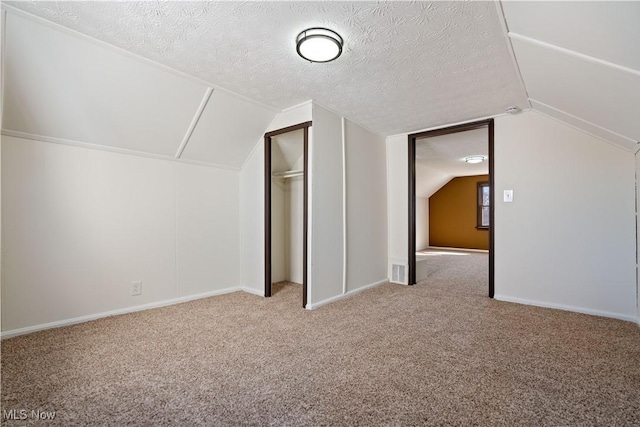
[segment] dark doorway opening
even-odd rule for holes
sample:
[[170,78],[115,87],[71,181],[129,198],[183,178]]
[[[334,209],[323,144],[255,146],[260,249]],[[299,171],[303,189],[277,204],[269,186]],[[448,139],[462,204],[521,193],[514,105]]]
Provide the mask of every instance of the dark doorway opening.
[[264,167],[264,190],[265,210],[264,214],[265,228],[265,239],[264,243],[265,255],[265,272],[264,293],[265,297],[272,297],[272,186],[272,138],[279,135],[300,130],[304,131],[303,132],[303,213],[302,278],[303,293],[302,302],[302,307],[305,308],[307,303],[307,258],[308,214],[308,150],[309,128],[313,123],[310,121],[266,133],[264,136],[265,153],[264,158],[265,162]]
[[416,141],[419,139],[450,134],[483,128],[487,128],[488,136],[488,144],[489,190],[490,194],[489,217],[489,255],[488,294],[490,298],[494,298],[494,274],[495,270],[494,241],[495,222],[494,217],[495,196],[494,185],[494,119],[489,119],[480,121],[417,133],[408,135],[408,226],[408,263],[409,267],[408,284],[413,286],[416,282],[416,167]]

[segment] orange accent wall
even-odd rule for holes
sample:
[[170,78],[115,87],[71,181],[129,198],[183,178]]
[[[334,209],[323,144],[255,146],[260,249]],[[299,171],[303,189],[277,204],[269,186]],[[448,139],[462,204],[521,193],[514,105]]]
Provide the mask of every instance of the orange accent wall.
[[460,177],[454,178],[429,198],[429,242],[430,246],[450,247],[476,249],[489,249],[489,231],[485,229],[477,229],[477,182],[489,182],[489,175],[480,175],[478,176]]

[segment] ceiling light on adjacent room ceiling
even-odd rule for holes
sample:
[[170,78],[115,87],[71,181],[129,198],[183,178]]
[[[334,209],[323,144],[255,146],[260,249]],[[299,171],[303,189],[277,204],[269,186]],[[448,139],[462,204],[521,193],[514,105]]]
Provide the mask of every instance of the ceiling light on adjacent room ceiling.
[[486,160],[487,158],[486,156],[476,155],[472,156],[469,156],[464,158],[464,160],[465,162],[473,164],[480,163]]
[[341,36],[334,31],[324,28],[311,28],[301,32],[296,39],[296,49],[298,54],[303,58],[312,62],[324,63],[332,61],[336,59],[341,55],[343,46],[343,40]]

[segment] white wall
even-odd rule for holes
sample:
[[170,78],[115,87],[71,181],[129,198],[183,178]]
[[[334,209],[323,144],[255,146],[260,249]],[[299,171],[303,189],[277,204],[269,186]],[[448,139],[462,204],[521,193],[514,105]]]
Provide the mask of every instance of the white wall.
[[325,109],[313,104],[313,125],[311,129],[313,140],[311,147],[311,189],[312,203],[310,208],[312,220],[311,225],[311,275],[313,279],[313,287],[309,289],[308,298],[309,304],[314,304],[342,294],[343,274],[343,209],[342,134],[341,117]]
[[178,163],[171,163],[174,169],[176,186],[176,240],[177,296],[181,297],[235,287],[239,286],[240,253],[238,208],[239,204],[239,172],[222,169]]
[[[302,283],[303,279],[303,251],[304,191],[304,178],[302,176],[293,178],[287,180],[286,216],[288,227],[288,242],[286,246],[286,256],[287,262],[286,269],[287,279],[296,283]],[[292,170],[299,170],[303,169],[303,158],[300,158],[298,162],[292,166]]]
[[[288,210],[285,206],[287,202],[287,183],[280,180],[271,179],[271,214],[272,240],[271,244],[272,258],[271,262],[272,272],[272,282],[277,283],[286,279],[287,261],[286,252],[288,240]],[[272,171],[282,171],[288,169],[285,159],[276,142],[272,141],[271,155],[272,157]]]
[[[280,114],[268,130],[273,130],[312,120],[309,136],[309,195],[308,308],[314,308],[343,295],[344,249],[343,182],[342,117],[316,105],[305,104]],[[386,280],[387,245],[385,147],[382,139],[347,121],[345,130],[347,157],[346,171],[348,201],[347,238],[348,258],[347,291],[352,291]],[[263,294],[264,264],[263,186],[264,148],[262,140],[246,163],[240,174],[241,283],[245,289]],[[290,221],[302,227],[302,201],[294,201],[295,197],[302,198],[302,179],[290,180],[291,202]],[[302,253],[301,240],[291,232],[291,252]],[[294,271],[297,264],[291,259],[290,272],[292,278],[301,277],[302,270]],[[294,240],[299,247],[299,252],[294,247]]]
[[272,258],[271,262],[272,268],[272,282],[275,283],[286,280],[287,263],[286,248],[288,240],[288,220],[287,216],[288,212],[285,205],[287,200],[286,188],[286,184],[282,183],[272,182],[271,224],[272,228],[272,240],[271,244]]
[[634,159],[633,154],[534,112],[495,119],[495,187],[498,196],[506,189],[514,189],[514,203],[498,202],[495,207],[496,298],[545,305],[555,305],[564,308],[629,319],[635,317],[635,254]]
[[[497,117],[495,127],[495,177],[497,200],[505,189],[514,189],[514,202],[508,205],[500,201],[495,205],[496,271],[495,282],[496,298],[506,300],[609,316],[630,320],[636,318],[634,187],[634,161],[633,154],[535,112],[528,112],[513,116]],[[406,134],[387,138],[389,170],[390,261],[394,258],[406,259],[407,219],[407,142]]]
[[[8,331],[86,316],[238,286],[239,247],[238,240],[238,173],[230,171],[15,138],[4,136],[2,142],[2,220],[3,238],[2,329]],[[143,295],[130,297],[130,281],[143,280]]]
[[310,100],[301,104],[284,110],[276,116],[272,123],[268,127],[264,132],[269,132],[306,122],[312,121],[312,104]]
[[388,213],[388,277],[392,277],[391,265],[395,263],[408,264],[408,259],[407,249],[408,245],[408,141],[407,134],[387,137],[387,151]]
[[[418,197],[429,198],[456,176],[463,176],[445,172],[442,170],[422,164],[416,164],[415,168],[416,170],[416,196]],[[404,142],[408,144],[408,140]]]
[[350,121],[345,120],[346,173],[347,249],[346,291],[351,291],[387,280],[387,238],[386,153],[385,139],[366,130]]
[[[257,143],[255,148],[244,164],[240,173],[240,265],[240,278],[242,286],[245,290],[262,295],[264,294],[264,140],[260,139]],[[272,131],[312,120],[312,113],[311,102],[286,110],[279,114],[269,126],[266,132]],[[308,278],[308,285],[311,286],[311,278]],[[310,131],[310,142],[312,144],[312,136]]]
[[421,250],[427,248],[429,245],[429,199],[425,197],[416,197],[416,250]]
[[248,290],[261,295],[264,294],[264,165],[264,142],[260,141],[256,148],[245,163],[240,174],[240,248],[241,252],[240,261],[240,269],[241,285]]
[[[273,179],[271,187],[272,192],[271,211],[272,235],[272,282],[288,281],[303,283],[303,215],[304,181],[303,176],[284,179]],[[303,152],[304,148],[302,132],[295,132],[272,138],[272,171],[302,170],[304,166]],[[280,146],[281,138],[287,138],[287,150],[289,155],[298,155],[298,159],[290,165]]]

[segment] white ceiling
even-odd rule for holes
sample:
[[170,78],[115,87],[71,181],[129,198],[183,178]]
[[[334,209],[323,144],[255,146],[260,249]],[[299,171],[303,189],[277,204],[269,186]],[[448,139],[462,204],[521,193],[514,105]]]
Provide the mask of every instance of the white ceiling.
[[640,2],[609,1],[605,2],[513,2],[502,2],[510,37],[521,73],[533,108],[541,112],[606,139],[624,148],[635,151],[640,140],[640,40]]
[[458,176],[468,176],[484,174],[488,174],[488,166],[487,162],[475,164],[470,164],[465,162],[463,158],[474,155],[480,155],[488,157],[488,130],[485,128],[478,129],[433,137],[421,139],[416,141],[416,162]]
[[[26,2],[5,2],[10,5],[199,78],[280,110],[311,99],[382,135],[401,133],[471,119],[499,114],[513,104],[525,109],[529,106],[501,26],[501,20],[494,2],[120,2]],[[344,53],[337,61],[327,64],[310,64],[296,55],[294,40],[299,31],[312,26],[326,26],[340,33],[345,40]]]
[[550,43],[577,52],[640,71],[640,50],[638,45],[640,38],[640,1],[611,1],[554,1],[542,2],[530,1],[526,2],[510,1],[502,2],[510,32]]
[[98,48],[94,45],[83,40],[38,24],[28,19],[13,14],[7,18],[5,59],[4,109],[3,128],[27,133],[168,156],[174,156],[206,88],[191,81],[179,78],[155,67],[143,67],[138,63],[116,52]]
[[42,22],[29,16],[11,12],[6,19],[4,60],[3,131],[14,135],[94,147],[155,155],[236,169],[240,168],[276,114],[274,110],[225,91],[212,88],[204,83],[87,38]]
[[[25,2],[2,2],[7,13],[4,56],[3,131],[44,137],[234,168],[239,169],[279,111],[310,99],[381,135],[398,134],[500,114],[510,105],[533,109],[634,151],[640,135],[640,2],[333,2]],[[300,30],[319,25],[337,30],[345,39],[345,52],[336,62],[312,65],[295,55],[294,39]]]
[[214,90],[213,94],[203,111],[201,116],[182,154],[181,158],[216,164],[241,166],[257,142],[262,136],[265,130],[275,115],[272,111],[220,90]]
[[433,137],[424,138],[416,141],[416,196],[421,197],[429,197],[454,177],[482,175],[488,174],[488,162],[473,164],[466,163],[463,158],[473,155],[480,155],[488,157],[488,131],[486,127],[478,129]]

